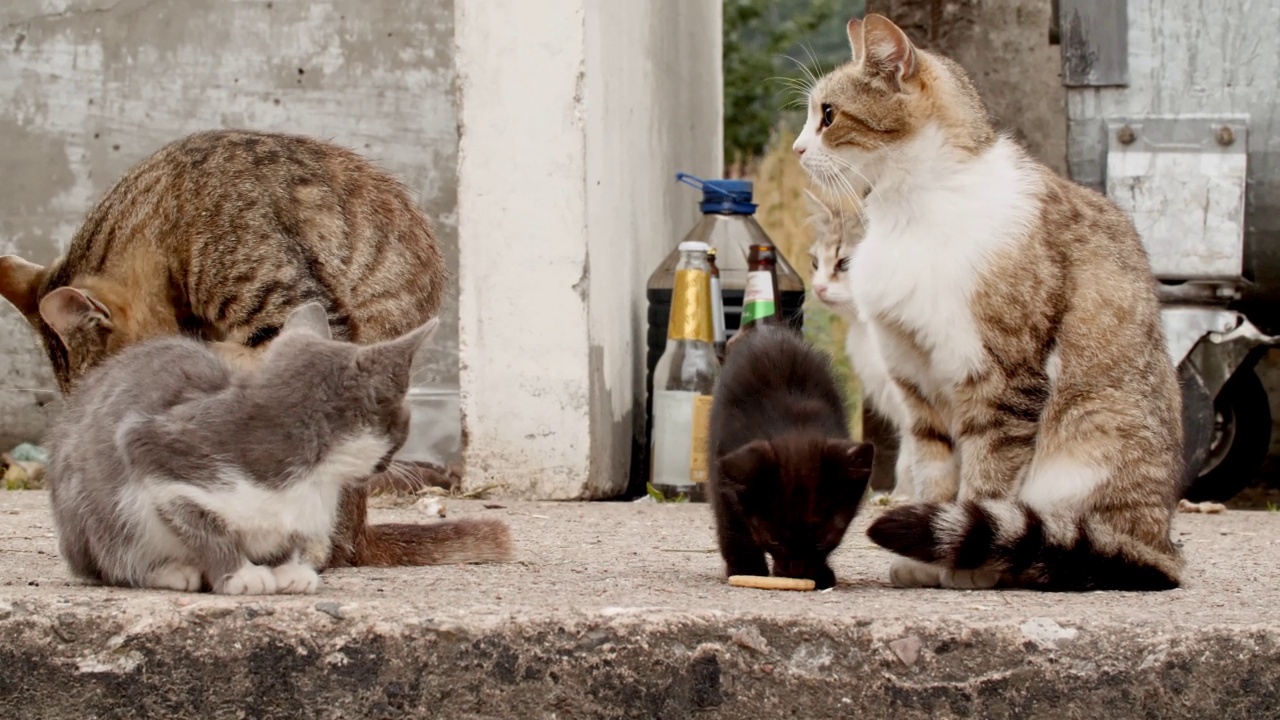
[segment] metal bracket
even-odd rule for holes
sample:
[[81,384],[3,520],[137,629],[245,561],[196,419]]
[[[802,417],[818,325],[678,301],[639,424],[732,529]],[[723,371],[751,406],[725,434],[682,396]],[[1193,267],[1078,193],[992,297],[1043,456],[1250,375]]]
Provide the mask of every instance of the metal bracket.
[[1245,197],[1247,174],[1247,116],[1164,116],[1107,120],[1106,194],[1131,216],[1147,249],[1153,272],[1162,279],[1185,280],[1209,280],[1233,283],[1243,281]]

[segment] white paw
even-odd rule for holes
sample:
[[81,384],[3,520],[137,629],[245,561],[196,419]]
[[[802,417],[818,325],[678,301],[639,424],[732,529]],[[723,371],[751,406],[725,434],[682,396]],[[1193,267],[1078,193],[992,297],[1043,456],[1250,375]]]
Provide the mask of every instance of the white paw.
[[287,594],[310,594],[316,592],[319,584],[319,578],[317,572],[311,567],[300,563],[288,562],[275,567],[272,571],[276,582],[276,592]]
[[200,570],[194,566],[182,564],[171,564],[154,572],[149,580],[147,586],[152,588],[173,590],[187,592],[195,592],[200,590],[202,575]]
[[979,568],[971,570],[958,570],[944,569],[941,574],[941,586],[945,588],[970,590],[977,589],[990,589],[995,587],[999,580],[1000,576],[998,572],[992,570]]
[[897,558],[890,564],[890,580],[893,586],[903,588],[914,588],[939,587],[941,580],[942,568],[907,558]]
[[215,588],[217,592],[230,595],[253,595],[274,594],[277,589],[276,577],[270,568],[246,562],[240,569],[224,578],[219,588]]

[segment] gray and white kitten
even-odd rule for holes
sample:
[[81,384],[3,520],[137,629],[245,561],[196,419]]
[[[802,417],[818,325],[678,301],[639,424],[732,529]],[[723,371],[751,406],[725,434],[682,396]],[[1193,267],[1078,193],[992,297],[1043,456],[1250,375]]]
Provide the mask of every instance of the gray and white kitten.
[[205,587],[224,594],[312,593],[319,583],[317,571],[327,560],[342,489],[383,469],[407,437],[409,418],[406,401],[413,355],[438,324],[436,319],[395,340],[364,346],[332,340],[324,308],[315,302],[293,311],[255,370],[236,370],[201,342],[173,336],[132,345],[88,374],[78,385],[50,437],[49,485],[61,552],[76,576],[109,585],[194,591]]

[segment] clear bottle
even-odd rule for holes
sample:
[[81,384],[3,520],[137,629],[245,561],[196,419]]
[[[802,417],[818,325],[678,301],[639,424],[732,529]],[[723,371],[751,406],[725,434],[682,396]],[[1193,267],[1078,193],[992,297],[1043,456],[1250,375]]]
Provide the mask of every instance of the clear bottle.
[[653,398],[653,429],[651,435],[651,483],[653,488],[667,498],[684,496],[693,501],[704,501],[709,462],[708,434],[712,396],[719,373],[719,363],[715,352],[710,265],[707,258],[708,244],[687,240],[679,245],[680,260],[676,268],[666,347],[655,368]]
[[716,258],[717,253],[716,248],[712,247],[707,250],[707,256],[710,269],[712,302],[714,347],[718,361],[723,364],[726,351],[726,330],[724,304],[719,271]]

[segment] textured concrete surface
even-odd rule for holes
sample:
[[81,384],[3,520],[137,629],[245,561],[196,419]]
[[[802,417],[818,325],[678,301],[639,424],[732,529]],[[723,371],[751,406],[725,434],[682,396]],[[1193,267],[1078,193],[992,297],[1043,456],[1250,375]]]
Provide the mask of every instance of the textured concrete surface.
[[[1280,613],[1277,602],[1280,513],[1179,516],[1176,533],[1190,559],[1186,587],[1166,594],[903,591],[886,587],[888,555],[871,547],[860,532],[875,511],[868,511],[834,559],[840,585],[827,593],[784,593],[731,588],[722,582],[706,506],[502,502],[488,510],[479,502],[446,501],[450,517],[487,514],[509,520],[520,548],[517,562],[499,566],[345,570],[328,573],[315,597],[234,598],[85,587],[69,581],[56,553],[43,492],[9,492],[0,496],[0,718],[252,717],[256,718],[879,717],[907,718],[1280,717]],[[422,520],[421,510],[379,509],[377,519]]]

